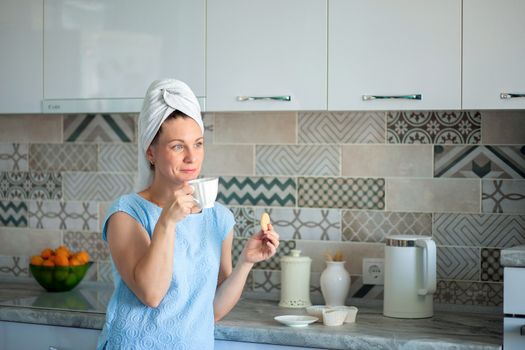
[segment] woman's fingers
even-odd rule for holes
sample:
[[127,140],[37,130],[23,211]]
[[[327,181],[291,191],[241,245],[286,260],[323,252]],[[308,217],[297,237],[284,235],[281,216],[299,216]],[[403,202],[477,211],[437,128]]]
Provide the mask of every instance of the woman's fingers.
[[266,241],[271,243],[271,244],[277,248],[279,244],[279,240],[277,236],[273,234],[269,233],[267,234],[265,234]]
[[274,255],[276,253],[277,247],[269,241],[266,242],[268,243],[266,243],[269,250],[269,256],[267,257],[270,257]]

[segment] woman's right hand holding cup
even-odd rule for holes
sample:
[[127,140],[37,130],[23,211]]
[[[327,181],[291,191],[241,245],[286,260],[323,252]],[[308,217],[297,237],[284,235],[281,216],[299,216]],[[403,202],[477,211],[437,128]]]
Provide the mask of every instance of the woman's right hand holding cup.
[[195,201],[192,195],[193,191],[194,191],[193,187],[185,183],[182,188],[174,192],[174,198],[172,202],[165,206],[161,215],[161,217],[164,216],[168,220],[176,223],[184,219],[189,214],[198,212],[200,209],[196,205]]

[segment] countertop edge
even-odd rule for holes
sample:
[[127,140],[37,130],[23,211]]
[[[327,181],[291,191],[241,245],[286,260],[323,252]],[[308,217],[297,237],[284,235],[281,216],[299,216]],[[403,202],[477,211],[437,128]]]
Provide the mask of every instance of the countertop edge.
[[[407,339],[395,335],[388,337],[365,334],[360,335],[347,333],[339,335],[335,335],[327,332],[322,328],[309,327],[304,328],[305,332],[300,329],[287,327],[279,325],[262,324],[258,326],[247,324],[239,325],[238,323],[226,320],[217,322],[215,329],[215,339],[222,340],[292,346],[317,347],[326,349],[371,348],[392,349],[411,349],[430,348],[444,350],[452,349],[471,350],[496,350],[501,349],[501,345],[474,341],[443,338],[444,339]],[[56,326],[81,328],[101,330],[105,320],[105,313],[99,313],[76,311],[41,309],[33,309],[16,306],[8,306],[0,305],[0,321],[39,324]]]

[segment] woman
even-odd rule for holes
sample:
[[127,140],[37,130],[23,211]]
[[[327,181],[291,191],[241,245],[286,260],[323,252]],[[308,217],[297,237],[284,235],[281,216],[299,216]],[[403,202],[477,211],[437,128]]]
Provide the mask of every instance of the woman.
[[196,205],[188,181],[197,178],[200,172],[204,154],[203,126],[198,101],[187,85],[177,80],[153,81],[147,92],[138,123],[139,141],[137,193],[126,194],[115,201],[107,214],[102,235],[108,243],[112,259],[115,289],[108,305],[105,324],[99,339],[98,349],[213,349],[214,321],[221,319],[232,309],[240,297],[248,274],[254,263],[267,259],[274,255],[279,244],[278,236],[271,226],[253,236],[248,240],[236,266],[232,270],[231,253],[234,220],[233,213],[217,202],[213,208],[200,210]]

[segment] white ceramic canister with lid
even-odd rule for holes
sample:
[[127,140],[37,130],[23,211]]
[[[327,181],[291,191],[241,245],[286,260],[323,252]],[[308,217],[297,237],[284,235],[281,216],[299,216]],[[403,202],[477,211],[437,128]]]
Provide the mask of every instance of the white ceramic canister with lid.
[[312,305],[310,299],[310,278],[311,258],[305,256],[301,256],[301,250],[291,250],[291,254],[287,256],[282,257],[280,261],[281,265],[281,296],[279,304],[280,307],[295,308],[303,308]]

